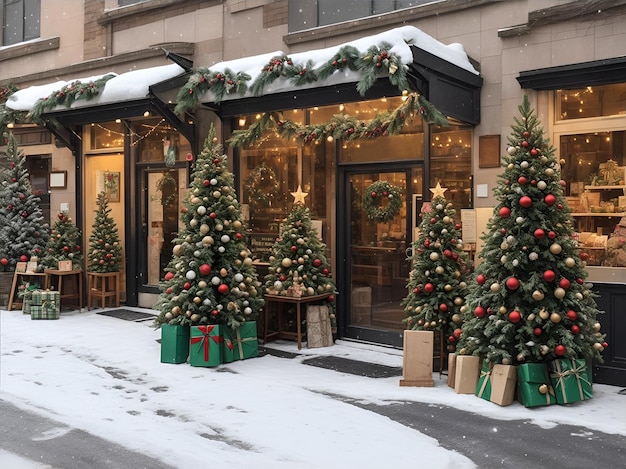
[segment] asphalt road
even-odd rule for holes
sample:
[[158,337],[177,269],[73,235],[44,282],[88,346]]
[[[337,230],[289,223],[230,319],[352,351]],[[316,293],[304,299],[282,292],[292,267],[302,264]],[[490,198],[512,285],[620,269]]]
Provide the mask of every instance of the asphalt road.
[[[173,469],[169,466],[158,460],[130,450],[109,441],[70,427],[32,412],[26,411],[0,399],[0,449],[14,454],[38,464],[40,468],[71,469]],[[9,466],[4,463],[0,453],[0,469],[22,469],[14,466],[15,461],[7,456]],[[26,467],[37,467],[32,464]]]
[[442,447],[463,454],[474,462],[480,469],[500,468],[531,469],[626,468],[626,437],[594,431],[587,428],[568,425],[560,425],[548,429],[539,427],[528,420],[497,420],[445,406],[412,402],[396,402],[385,405],[364,404],[360,401],[333,396],[358,407],[378,413],[436,439]]

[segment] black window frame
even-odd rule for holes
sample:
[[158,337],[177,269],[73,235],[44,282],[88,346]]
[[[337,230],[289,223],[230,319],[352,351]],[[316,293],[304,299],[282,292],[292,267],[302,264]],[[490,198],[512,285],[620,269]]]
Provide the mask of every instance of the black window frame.
[[[1,46],[7,46],[14,45],[31,40],[39,38],[41,33],[41,0],[3,0],[0,15],[2,22],[2,39]],[[21,18],[21,22],[16,21],[9,25],[7,15],[7,8],[13,9],[15,16]],[[16,32],[15,40],[11,40],[8,36],[8,32],[13,32],[14,29]],[[13,29],[9,30],[10,25]]]

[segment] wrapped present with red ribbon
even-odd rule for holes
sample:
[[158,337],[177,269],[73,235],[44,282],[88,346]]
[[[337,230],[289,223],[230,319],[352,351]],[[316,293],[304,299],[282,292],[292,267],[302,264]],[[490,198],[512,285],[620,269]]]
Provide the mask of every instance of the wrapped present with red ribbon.
[[257,336],[256,321],[251,321],[242,324],[240,327],[234,330],[235,335],[233,339],[234,353],[234,359],[237,360],[256,357],[258,356],[258,341]]
[[190,364],[193,366],[211,367],[218,366],[222,361],[222,346],[223,338],[221,334],[219,325],[204,325],[200,326],[191,326],[190,331]]
[[235,350],[233,339],[234,334],[233,330],[227,327],[224,327],[223,333],[222,350],[222,363],[230,363],[236,360],[234,352]]
[[548,363],[549,374],[552,386],[554,389],[556,400],[558,404],[566,404],[593,398],[591,377],[590,378],[585,360],[579,359],[559,359]]

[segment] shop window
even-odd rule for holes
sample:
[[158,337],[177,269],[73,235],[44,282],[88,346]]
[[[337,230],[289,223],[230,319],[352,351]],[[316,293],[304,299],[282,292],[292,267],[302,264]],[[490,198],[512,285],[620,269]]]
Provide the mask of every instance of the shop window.
[[606,249],[611,247],[610,237],[623,238],[626,232],[620,221],[626,212],[625,170],[626,130],[611,131],[563,135],[559,137],[560,158],[564,161],[561,171],[562,178],[566,183],[566,199],[574,219],[575,236],[583,253],[588,256],[587,261],[588,265],[626,266],[625,262],[619,257],[611,257],[622,249]]
[[[299,186],[306,195],[305,202],[317,227],[324,242],[328,245],[331,231],[329,225],[328,212],[334,181],[331,168],[334,161],[334,142],[325,141],[318,143],[303,144],[298,139],[286,140],[275,134],[269,134],[258,143],[240,150],[240,199],[243,205],[244,218],[250,231],[251,248],[256,258],[262,261],[267,261],[273,244],[283,221],[289,213],[295,200],[292,193],[296,192]],[[311,116],[321,109],[297,110],[285,112],[285,117],[299,124],[311,121]],[[239,127],[244,128],[261,116],[249,115],[239,117]],[[322,109],[319,115],[326,113]]]
[[12,45],[38,38],[40,37],[41,0],[3,0],[2,16],[3,34],[1,45],[5,46]]
[[437,183],[448,189],[444,195],[448,201],[452,202],[456,210],[471,208],[471,189],[472,185],[471,174],[471,160],[473,132],[471,127],[460,125],[451,125],[445,127],[433,126],[431,132],[430,163],[430,187],[435,187]]
[[[411,119],[407,119],[401,134],[383,138],[361,139],[343,142],[340,157],[340,162],[378,162],[382,160],[424,160],[424,126],[422,120],[419,116],[415,116]],[[334,107],[334,113],[345,113],[365,122],[375,118],[377,114],[395,110],[402,104],[402,97],[394,97],[344,104]]]
[[557,120],[567,120],[596,117],[618,115],[626,115],[626,83],[607,85],[597,86],[590,86],[581,89],[565,90],[558,90],[556,93]]
[[88,145],[88,151],[96,151],[98,150],[109,151],[113,149],[121,149],[124,145],[124,135],[122,121],[118,122],[113,122],[95,123],[90,126],[88,133],[89,142]]
[[140,162],[165,162],[166,165],[172,165],[177,162],[186,161],[187,155],[191,153],[191,146],[187,139],[182,136],[177,130],[172,127],[163,119],[141,120],[131,125],[131,146],[137,147],[137,160]]

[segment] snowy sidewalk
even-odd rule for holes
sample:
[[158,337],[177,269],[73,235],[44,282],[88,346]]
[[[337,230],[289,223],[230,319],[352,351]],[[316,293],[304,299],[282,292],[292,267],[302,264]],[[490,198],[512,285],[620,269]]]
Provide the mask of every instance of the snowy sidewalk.
[[0,399],[53,418],[73,428],[83,430],[178,467],[201,466],[217,460],[220,466],[250,464],[256,467],[288,468],[385,467],[392,462],[395,467],[469,468],[475,465],[459,453],[444,449],[434,439],[393,420],[354,405],[348,401],[387,407],[403,401],[447,406],[499,420],[528,420],[544,429],[565,423],[626,437],[626,398],[614,386],[594,385],[594,399],[572,405],[527,409],[517,403],[504,408],[470,395],[456,395],[436,373],[434,388],[400,388],[398,376],[370,378],[303,364],[307,359],[329,355],[397,369],[402,364],[401,350],[341,341],[329,348],[297,350],[295,342],[268,342],[267,347],[296,355],[291,360],[269,355],[212,368],[160,364],[159,331],[153,330],[152,321],[134,322],[98,315],[96,311],[62,313],[59,321],[33,321],[18,311],[0,311]]

